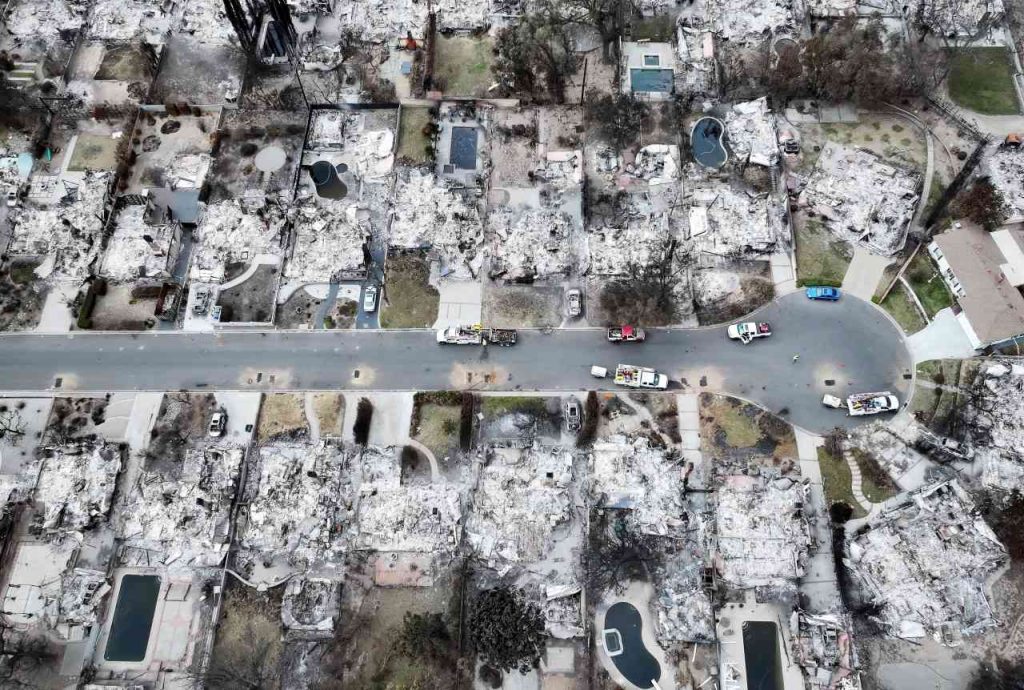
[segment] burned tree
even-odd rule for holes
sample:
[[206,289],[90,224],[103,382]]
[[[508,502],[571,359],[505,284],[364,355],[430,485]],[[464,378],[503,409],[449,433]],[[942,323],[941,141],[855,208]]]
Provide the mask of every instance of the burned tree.
[[538,664],[544,644],[545,625],[543,615],[537,606],[526,601],[520,592],[504,587],[499,587],[478,593],[469,617],[469,635],[481,659],[487,665],[506,672],[516,669],[523,673],[528,672]]
[[9,408],[5,406],[0,406],[0,442],[6,441],[12,443],[17,443],[25,434],[25,422],[18,410]]
[[667,242],[660,258],[654,257],[647,263],[630,262],[626,265],[622,276],[612,281],[602,290],[599,301],[609,323],[640,323],[653,326],[668,325],[678,320],[679,306],[676,289],[681,285],[684,268],[675,264],[676,243],[674,239]]
[[951,210],[955,217],[966,218],[991,231],[997,229],[1004,219],[1004,201],[1000,192],[986,176],[975,181],[971,186],[960,192],[951,204]]
[[366,445],[368,441],[370,426],[372,420],[374,408],[371,402],[368,398],[361,398],[358,404],[356,419],[353,428],[354,439],[357,444]]
[[58,656],[45,638],[32,636],[25,633],[18,632],[4,623],[0,627],[0,686],[7,688],[33,688],[38,687],[33,678],[44,666],[55,663]]
[[512,25],[499,32],[495,47],[496,55],[492,69],[502,90],[509,95],[526,95],[536,100],[562,103],[565,99],[566,76],[575,71],[575,58],[571,38],[566,29],[569,19],[562,14],[561,7],[552,2],[541,2],[533,12],[522,16]]
[[586,104],[586,121],[600,130],[602,135],[618,148],[625,148],[634,142],[646,118],[650,117],[650,105],[637,99],[631,94],[621,94],[613,95],[607,94],[590,100]]

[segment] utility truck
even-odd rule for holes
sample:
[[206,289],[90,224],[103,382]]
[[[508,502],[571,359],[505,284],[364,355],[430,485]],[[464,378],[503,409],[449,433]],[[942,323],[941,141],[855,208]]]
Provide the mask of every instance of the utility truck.
[[627,325],[617,326],[608,328],[607,333],[607,339],[611,342],[641,342],[645,340],[646,334],[643,329]]
[[665,374],[661,374],[650,368],[624,364],[619,364],[616,370],[614,380],[616,384],[634,388],[658,389],[663,390],[668,388],[668,378]]
[[899,410],[899,399],[889,391],[881,392],[865,393],[850,395],[846,402],[849,416],[860,416],[871,415],[886,412],[895,412]]
[[487,343],[503,346],[511,346],[517,342],[517,330],[511,329],[482,328],[476,325],[471,326],[454,326],[438,329],[436,336],[438,344],[473,345],[479,345]]

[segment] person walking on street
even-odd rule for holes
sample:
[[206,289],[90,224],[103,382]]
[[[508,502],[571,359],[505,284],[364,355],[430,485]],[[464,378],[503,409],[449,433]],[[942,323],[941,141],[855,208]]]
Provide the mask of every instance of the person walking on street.
[[796,363],[798,360],[800,356],[799,354],[794,354],[792,359],[793,363]]

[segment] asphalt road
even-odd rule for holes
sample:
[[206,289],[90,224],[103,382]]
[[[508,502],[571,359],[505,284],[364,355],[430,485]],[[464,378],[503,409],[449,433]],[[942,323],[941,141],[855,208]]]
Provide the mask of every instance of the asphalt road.
[[526,391],[572,391],[615,388],[610,379],[593,379],[589,373],[592,363],[613,369],[618,362],[648,366],[670,375],[674,390],[719,391],[749,399],[811,431],[823,431],[858,421],[820,405],[821,396],[828,391],[840,396],[854,392],[890,390],[905,398],[910,386],[911,358],[895,325],[872,304],[846,296],[838,303],[811,302],[798,292],[776,301],[756,313],[756,319],[771,321],[775,334],[746,345],[727,339],[724,326],[700,329],[653,329],[643,344],[608,344],[602,330],[582,329],[520,332],[519,343],[512,348],[437,345],[433,331],[326,331],[193,334],[164,332],[136,333],[75,333],[63,335],[6,334],[0,337],[0,391],[209,390],[286,390],[319,389],[414,390],[460,388]]

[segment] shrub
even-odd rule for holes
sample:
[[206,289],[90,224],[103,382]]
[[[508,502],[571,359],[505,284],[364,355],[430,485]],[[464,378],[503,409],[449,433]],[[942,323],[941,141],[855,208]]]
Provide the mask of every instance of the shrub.
[[353,427],[353,433],[356,444],[365,445],[366,446],[373,414],[373,406],[369,399],[365,398],[361,398],[357,406],[357,413],[356,420]]
[[544,642],[544,618],[538,606],[526,601],[518,591],[503,587],[481,592],[474,603],[469,618],[469,633],[483,662],[497,669],[505,671],[517,669],[524,674],[537,665]]

